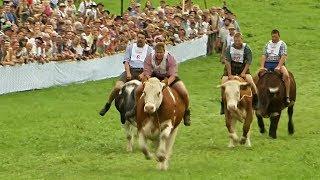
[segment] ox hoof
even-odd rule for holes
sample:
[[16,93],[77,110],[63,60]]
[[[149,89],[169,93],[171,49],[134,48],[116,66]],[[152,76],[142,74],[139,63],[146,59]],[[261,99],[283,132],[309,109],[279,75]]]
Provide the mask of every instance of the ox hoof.
[[150,153],[149,155],[145,155],[146,160],[151,160],[152,159],[152,155]]
[[229,143],[228,148],[234,148],[236,146],[232,143]]
[[133,152],[133,150],[132,146],[128,145],[126,149],[127,152]]
[[162,162],[166,160],[166,157],[164,153],[157,153],[157,155],[156,156],[158,161],[161,162]]
[[158,167],[158,169],[162,171],[166,171],[168,169],[168,165],[167,161],[163,161],[165,162],[159,162]]
[[244,145],[246,142],[247,138],[243,137],[241,137],[240,142],[240,144]]
[[150,152],[149,152],[145,149],[142,150],[142,151],[145,156],[146,159],[148,160],[152,159],[152,156]]
[[269,138],[270,137],[273,139],[277,139],[277,138],[276,134],[269,134]]

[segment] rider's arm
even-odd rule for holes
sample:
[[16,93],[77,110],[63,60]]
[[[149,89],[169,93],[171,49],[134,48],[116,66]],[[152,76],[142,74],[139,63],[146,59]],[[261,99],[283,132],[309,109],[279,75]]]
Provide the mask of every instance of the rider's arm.
[[130,62],[126,61],[125,60],[124,65],[127,76],[131,74],[130,69],[129,63]]
[[132,45],[128,45],[130,46],[127,46],[125,53],[123,64],[124,62],[124,65],[127,76],[132,74],[130,72],[130,67],[129,62],[131,57]]
[[231,76],[232,75],[231,70],[231,66],[229,61],[225,61],[225,65],[227,70],[228,76]]
[[168,68],[168,76],[169,74],[168,85],[169,85],[175,80],[178,74],[177,71],[178,73],[178,69],[176,61],[173,56],[169,54],[168,56],[168,60],[167,64]]
[[287,45],[284,43],[283,43],[280,48],[280,55],[281,57],[278,64],[279,67],[283,66],[283,65],[287,58]]
[[244,57],[246,64],[241,74],[246,74],[246,73],[248,70],[252,62],[252,52],[249,46],[250,45],[246,45],[245,49],[244,50]]
[[268,44],[266,44],[263,50],[263,55],[261,57],[260,64],[260,68],[263,69],[264,69],[266,59],[268,54],[267,51]]
[[278,65],[279,67],[283,66],[283,65],[287,58],[287,55],[282,55],[279,61]]
[[232,59],[231,56],[230,50],[230,46],[228,46],[225,52],[225,59],[226,57],[225,65],[227,70],[228,76],[231,76],[232,75],[231,70],[231,64],[230,64]]
[[260,63],[260,68],[263,69],[264,69],[264,67],[266,59],[266,55],[262,55]]
[[144,60],[144,65],[143,72],[144,76],[147,76],[145,77],[150,78],[152,74],[153,70],[152,69],[152,64],[151,62],[152,58],[152,54],[148,54],[145,61]]
[[222,57],[223,59],[224,60],[227,47],[227,42],[226,39],[223,43],[221,55],[221,59]]

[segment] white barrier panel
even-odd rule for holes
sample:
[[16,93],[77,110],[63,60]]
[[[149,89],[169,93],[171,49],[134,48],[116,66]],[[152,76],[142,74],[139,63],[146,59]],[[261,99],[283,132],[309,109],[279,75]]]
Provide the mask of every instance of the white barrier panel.
[[[98,59],[83,61],[57,62],[53,62],[42,64],[35,63],[19,65],[11,67],[10,66],[0,67],[0,94],[35,89],[40,89],[58,85],[63,85],[71,83],[83,82],[108,78],[118,76],[124,71],[123,60],[124,53],[120,53],[118,54]],[[183,62],[183,61],[201,56],[206,55],[207,43],[208,38],[205,35],[204,37],[179,44],[175,46],[169,46],[168,49],[174,56],[178,62]]]

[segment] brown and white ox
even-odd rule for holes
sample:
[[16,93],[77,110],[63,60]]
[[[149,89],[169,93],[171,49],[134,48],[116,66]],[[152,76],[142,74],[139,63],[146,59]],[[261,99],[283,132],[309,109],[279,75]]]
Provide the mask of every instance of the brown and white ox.
[[138,132],[139,144],[142,151],[146,158],[147,159],[151,159],[152,155],[148,148],[147,143],[147,139],[155,141],[158,145],[155,158],[159,163],[159,170],[167,170],[168,166],[168,162],[172,151],[172,146],[173,146],[178,129],[178,126],[182,120],[186,108],[184,103],[182,99],[175,90],[169,87],[164,83],[160,82],[158,79],[153,77],[144,82],[142,95],[137,94],[137,104],[137,110],[136,117]]
[[291,136],[294,132],[294,127],[292,118],[293,114],[293,109],[296,99],[296,85],[293,74],[289,71],[290,89],[290,98],[291,104],[286,104],[286,89],[283,81],[280,72],[274,71],[275,72],[269,71],[260,71],[254,79],[256,85],[259,93],[259,106],[256,112],[258,123],[260,129],[260,133],[265,133],[265,128],[263,118],[270,118],[270,122],[269,135],[271,138],[276,139],[278,134],[276,133],[278,125],[282,110],[288,107],[288,132]]
[[[251,88],[249,83],[245,82],[241,77],[236,76],[234,80],[229,80],[221,85],[217,86],[222,88],[223,95],[224,107],[226,126],[228,130],[229,134],[230,141],[228,147],[235,147],[236,143],[244,144],[248,147],[251,147],[251,144],[249,132],[251,125],[253,117],[252,96]],[[240,140],[239,139],[236,132],[235,125],[237,120],[243,123],[243,132],[242,136]]]

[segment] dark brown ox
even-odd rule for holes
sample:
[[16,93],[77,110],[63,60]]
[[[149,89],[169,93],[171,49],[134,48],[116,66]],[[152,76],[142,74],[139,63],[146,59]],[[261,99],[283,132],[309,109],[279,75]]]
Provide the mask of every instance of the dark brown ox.
[[[244,144],[249,147],[251,147],[251,143],[249,133],[253,117],[252,96],[252,92],[249,83],[245,82],[241,77],[236,76],[234,80],[229,80],[221,85],[217,86],[222,88],[223,95],[224,107],[226,126],[228,130],[229,134],[230,141],[228,147],[235,147],[236,143]],[[243,133],[240,141],[235,130],[235,125],[237,120],[243,123]]]
[[178,125],[179,125],[183,117],[185,109],[186,108],[181,97],[177,93],[175,90],[169,87],[162,83],[156,78],[149,78],[143,85],[143,91],[142,95],[137,94],[137,103],[137,107],[136,118],[138,131],[139,141],[140,148],[147,159],[151,159],[152,155],[149,151],[147,145],[147,139],[156,140],[158,145],[156,155],[156,159],[159,163],[159,168],[162,170],[166,170],[168,167],[168,161],[170,157],[172,149],[178,129]]
[[280,73],[276,71],[272,72],[266,71],[261,71],[254,79],[256,85],[258,89],[259,102],[259,106],[256,112],[258,123],[260,129],[260,133],[265,133],[265,128],[263,118],[270,118],[269,136],[275,139],[278,137],[276,133],[278,125],[279,120],[281,115],[281,111],[287,107],[288,107],[288,119],[289,117],[288,126],[288,133],[293,135],[294,131],[294,127],[292,117],[294,104],[296,100],[296,86],[295,82],[294,77],[291,72],[289,72],[290,78],[290,104],[286,104],[286,95],[285,86]]

